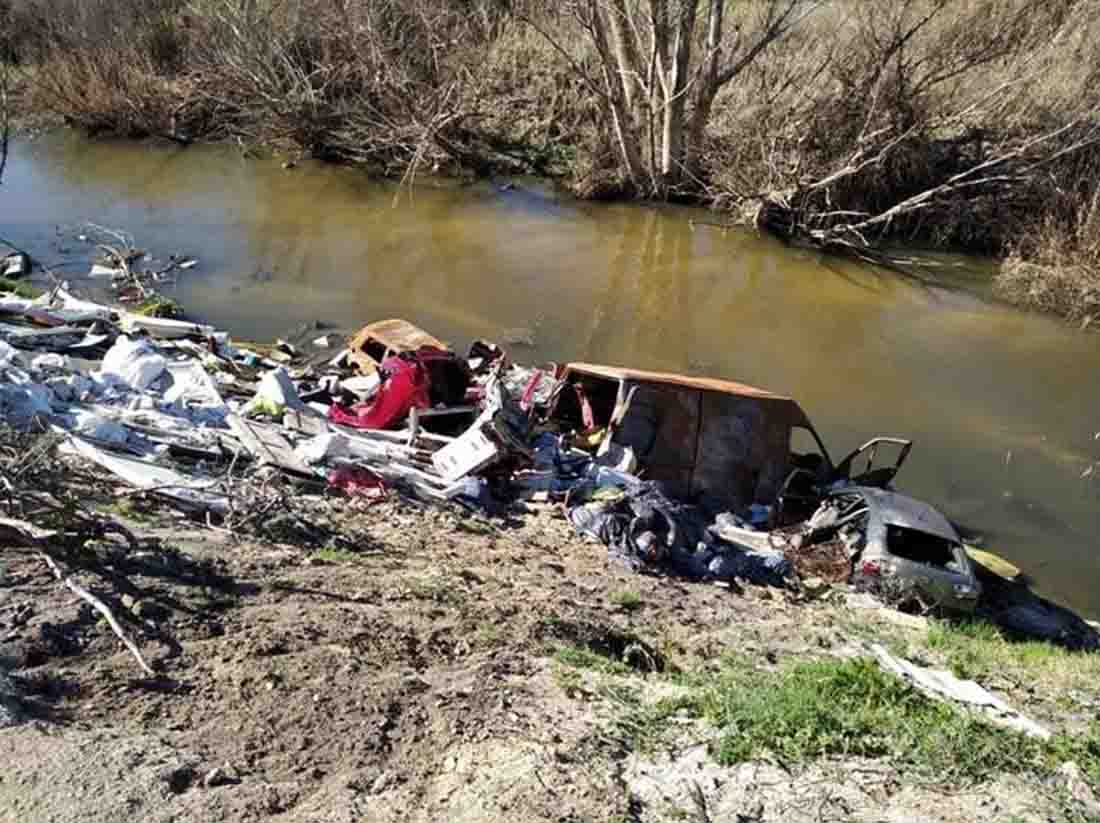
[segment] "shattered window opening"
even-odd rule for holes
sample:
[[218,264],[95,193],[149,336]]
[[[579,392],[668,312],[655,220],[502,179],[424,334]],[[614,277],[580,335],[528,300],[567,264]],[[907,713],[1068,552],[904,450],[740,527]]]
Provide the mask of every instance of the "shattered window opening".
[[362,346],[361,351],[373,360],[380,364],[386,357],[387,349],[385,345],[376,340],[368,338]]
[[570,381],[570,386],[561,392],[555,416],[560,423],[579,430],[584,428],[583,416],[580,401],[572,387],[578,385],[582,388],[585,396],[590,404],[597,427],[607,425],[614,411],[618,396],[618,381],[588,377],[578,378]]
[[793,466],[813,470],[827,461],[817,440],[808,428],[800,426],[792,426],[790,436],[790,458]]
[[944,568],[951,567],[955,562],[955,545],[949,541],[928,533],[895,525],[887,524],[886,541],[888,551],[898,558],[935,567]]

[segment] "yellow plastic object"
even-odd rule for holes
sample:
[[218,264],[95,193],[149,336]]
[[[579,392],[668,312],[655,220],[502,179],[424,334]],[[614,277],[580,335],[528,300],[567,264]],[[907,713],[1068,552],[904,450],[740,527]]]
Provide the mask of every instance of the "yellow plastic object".
[[972,560],[991,572],[1010,581],[1018,579],[1022,574],[1022,570],[1003,558],[991,552],[980,549],[967,545],[964,547],[967,554]]
[[574,439],[574,444],[579,448],[589,451],[596,451],[608,433],[607,427],[601,427],[582,433],[578,433]]

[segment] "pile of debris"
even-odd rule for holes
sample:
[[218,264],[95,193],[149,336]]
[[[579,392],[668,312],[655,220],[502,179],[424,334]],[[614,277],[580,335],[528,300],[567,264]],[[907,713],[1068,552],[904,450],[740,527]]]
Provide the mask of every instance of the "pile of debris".
[[[332,488],[369,501],[397,489],[426,501],[492,507],[519,499],[566,502],[579,530],[606,540],[630,566],[662,566],[695,577],[757,576],[779,582],[790,572],[782,554],[724,542],[708,525],[703,509],[670,498],[660,483],[640,480],[636,449],[615,437],[620,430],[637,435],[637,417],[626,412],[644,396],[634,387],[606,421],[601,396],[590,400],[570,369],[532,369],[513,364],[499,346],[478,340],[465,358],[406,321],[390,320],[368,325],[334,355],[334,336],[325,334],[300,349],[281,340],[273,346],[245,345],[210,327],[176,319],[156,318],[78,298],[62,285],[39,299],[0,297],[0,410],[11,427],[45,427],[64,439],[63,453],[94,464],[145,494],[216,527],[237,531],[281,522],[304,486]],[[582,418],[578,427],[561,397],[566,388]],[[306,534],[317,523],[301,522],[292,529]]]
[[[577,531],[606,543],[613,557],[630,566],[693,578],[789,585],[801,575],[837,582],[909,584],[939,606],[973,611],[982,591],[974,564],[952,526],[934,509],[889,490],[913,444],[896,438],[875,438],[836,465],[796,401],[739,383],[578,363],[531,368],[517,364],[494,342],[476,341],[464,357],[413,324],[398,319],[371,323],[349,339],[326,333],[304,344],[247,345],[212,327],[78,298],[61,284],[36,300],[0,294],[0,412],[10,427],[47,429],[60,438],[68,458],[95,465],[138,492],[219,529],[316,546],[345,540],[310,503],[345,494],[367,504],[396,490],[428,502],[492,508],[521,501],[562,504]],[[119,285],[135,284],[146,298],[156,297],[154,283],[131,270],[132,252],[105,247]]]

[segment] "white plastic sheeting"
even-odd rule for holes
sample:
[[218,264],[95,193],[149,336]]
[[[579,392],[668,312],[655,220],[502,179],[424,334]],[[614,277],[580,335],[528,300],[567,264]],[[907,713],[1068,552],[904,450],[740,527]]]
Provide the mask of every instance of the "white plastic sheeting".
[[126,336],[120,336],[103,358],[100,374],[117,379],[134,389],[144,391],[163,374],[167,367],[167,362],[164,357],[156,353],[151,344],[143,340],[133,340]]

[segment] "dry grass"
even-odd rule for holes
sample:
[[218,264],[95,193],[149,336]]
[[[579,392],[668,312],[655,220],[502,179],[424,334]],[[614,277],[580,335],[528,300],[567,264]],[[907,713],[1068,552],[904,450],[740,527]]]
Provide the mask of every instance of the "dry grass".
[[1083,202],[1064,208],[1061,222],[1049,213],[1044,222],[1027,233],[1003,263],[996,282],[999,293],[1013,302],[1038,310],[1063,316],[1086,327],[1092,326],[1100,313],[1100,187],[1097,183],[1097,175],[1093,172],[1091,179],[1094,189],[1090,199],[1085,195],[1078,195]]

